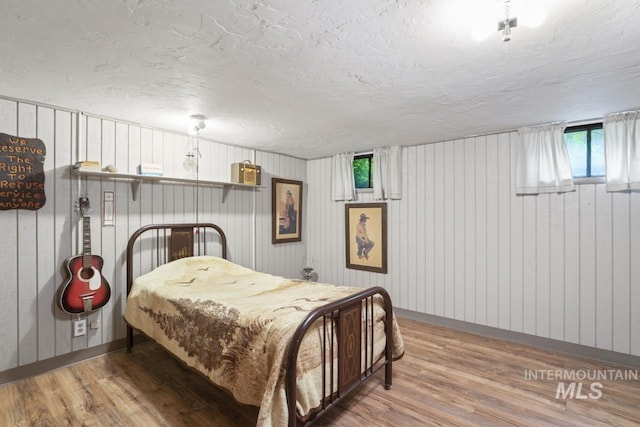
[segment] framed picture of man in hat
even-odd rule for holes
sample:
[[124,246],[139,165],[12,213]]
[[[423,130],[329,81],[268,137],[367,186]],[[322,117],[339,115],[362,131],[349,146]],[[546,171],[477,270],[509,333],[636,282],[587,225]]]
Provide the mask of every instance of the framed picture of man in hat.
[[386,219],[386,203],[360,203],[356,204],[345,204],[346,258],[346,268],[376,272],[386,274],[387,270]]
[[272,178],[272,244],[291,242],[300,242],[302,234],[302,206],[303,182],[299,181],[276,178]]

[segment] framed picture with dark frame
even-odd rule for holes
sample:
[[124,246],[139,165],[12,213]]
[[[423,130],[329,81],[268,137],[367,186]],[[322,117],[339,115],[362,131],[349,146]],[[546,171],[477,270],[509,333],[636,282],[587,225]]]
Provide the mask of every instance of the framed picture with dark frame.
[[303,182],[300,181],[276,178],[272,178],[272,243],[275,244],[293,242],[300,242],[302,239],[302,220]]
[[386,225],[387,217],[387,203],[358,203],[356,204],[345,204],[345,216],[346,268],[361,270],[387,274],[387,229]]

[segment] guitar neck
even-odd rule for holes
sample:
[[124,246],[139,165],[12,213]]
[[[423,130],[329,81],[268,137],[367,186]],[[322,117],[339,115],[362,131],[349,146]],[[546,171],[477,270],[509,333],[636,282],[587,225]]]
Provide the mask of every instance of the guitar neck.
[[83,218],[83,250],[82,254],[83,264],[83,268],[86,269],[91,267],[91,240],[90,217],[85,215]]

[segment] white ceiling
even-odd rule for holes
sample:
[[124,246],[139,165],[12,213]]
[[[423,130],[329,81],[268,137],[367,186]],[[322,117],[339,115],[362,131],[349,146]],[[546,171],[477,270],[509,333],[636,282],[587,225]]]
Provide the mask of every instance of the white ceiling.
[[0,95],[46,103],[185,133],[190,114],[203,114],[210,119],[201,136],[212,140],[310,159],[346,151],[361,151],[380,146],[420,144],[512,129],[522,126],[560,120],[571,121],[602,117],[605,113],[640,108],[640,0],[537,0],[546,6],[549,16],[539,29],[514,28],[512,41],[503,43],[498,32],[482,42],[474,42],[466,28],[471,9],[482,0],[74,0],[3,0],[0,10]]

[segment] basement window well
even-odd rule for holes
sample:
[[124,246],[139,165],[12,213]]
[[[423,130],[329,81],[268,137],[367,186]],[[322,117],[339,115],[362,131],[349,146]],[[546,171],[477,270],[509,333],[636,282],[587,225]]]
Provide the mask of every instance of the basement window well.
[[592,182],[604,182],[605,170],[604,135],[601,122],[592,124],[568,127],[565,129],[564,138],[571,164],[573,177],[577,184]]
[[353,169],[355,185],[355,189],[368,189],[373,188],[372,176],[373,170],[373,153],[358,155],[354,156],[353,165]]

